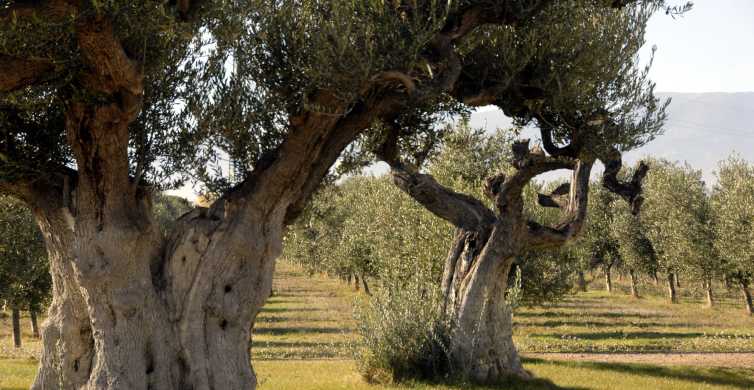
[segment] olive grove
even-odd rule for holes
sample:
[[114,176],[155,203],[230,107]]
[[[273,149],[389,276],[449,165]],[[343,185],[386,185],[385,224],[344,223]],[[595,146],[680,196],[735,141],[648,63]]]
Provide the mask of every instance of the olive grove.
[[[52,0],[34,2],[7,0],[0,3],[0,191],[23,201],[31,209],[45,239],[54,291],[43,333],[44,350],[34,388],[119,389],[248,389],[257,386],[248,348],[253,322],[269,293],[276,258],[281,254],[284,230],[297,216],[345,149],[363,134],[379,135],[399,122],[403,134],[432,116],[493,103],[517,118],[538,120],[549,157],[518,143],[513,155],[518,173],[491,182],[490,190],[504,219],[473,202],[440,189],[440,194],[462,206],[446,216],[470,234],[476,225],[492,243],[517,242],[518,233],[531,236],[533,244],[547,246],[570,239],[584,221],[585,180],[595,159],[607,163],[606,184],[633,201],[636,187],[616,181],[620,151],[644,143],[658,128],[663,112],[642,72],[628,65],[639,45],[647,16],[666,4],[662,0],[484,1],[263,1],[223,2],[207,0],[84,1]],[[567,223],[554,229],[523,223],[519,190],[533,176],[557,166],[576,170]],[[192,180],[217,195],[212,207],[195,209],[178,220],[169,236],[162,234],[152,208],[154,193]],[[491,366],[483,351],[456,343],[459,355],[471,358],[473,378],[494,380],[504,373],[524,374],[509,342],[502,339],[508,352]],[[461,322],[479,314],[481,285],[475,283],[463,299]],[[385,152],[398,178],[426,180]],[[221,168],[230,159],[236,173],[230,179]],[[588,41],[571,31],[595,31]],[[601,77],[592,84],[578,81],[596,73]],[[454,220],[462,210],[475,218]],[[564,90],[556,96],[548,92],[557,84]],[[494,267],[507,270],[507,259]],[[488,324],[498,326],[496,312]],[[608,56],[587,55],[597,50]],[[561,80],[559,73],[574,74]]]

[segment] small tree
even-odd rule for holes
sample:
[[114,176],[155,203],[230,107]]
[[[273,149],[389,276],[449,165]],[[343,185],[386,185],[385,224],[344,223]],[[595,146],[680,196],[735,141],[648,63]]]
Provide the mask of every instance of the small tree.
[[7,196],[0,196],[0,300],[5,300],[13,313],[13,336],[16,347],[20,347],[21,343],[19,316],[20,310],[28,310],[30,314],[32,331],[35,337],[40,337],[37,322],[37,315],[45,302],[50,298],[51,283],[43,238],[29,210],[20,202]]
[[714,189],[712,197],[712,207],[715,220],[715,233],[714,246],[717,252],[724,262],[724,268],[727,278],[737,283],[741,291],[746,311],[749,315],[753,315],[752,300],[750,285],[754,276],[754,166],[744,160],[739,156],[734,155],[719,164],[717,175],[718,182]]
[[721,264],[719,258],[713,252],[710,208],[700,171],[694,170],[689,166],[660,160],[651,162],[652,169],[647,179],[646,200],[642,218],[647,228],[647,234],[656,253],[659,266],[668,273],[668,288],[670,301],[675,303],[677,299],[675,290],[676,284],[673,276],[677,273],[702,282],[707,295],[708,304],[712,306],[713,300],[711,282],[721,271]]
[[646,229],[643,224],[640,215],[636,215],[630,212],[627,207],[620,203],[613,203],[614,222],[611,232],[617,243],[618,252],[620,256],[623,267],[628,270],[630,281],[630,288],[631,296],[635,298],[639,298],[638,281],[639,275],[645,275],[654,276],[657,268],[657,261],[652,243],[647,236]]

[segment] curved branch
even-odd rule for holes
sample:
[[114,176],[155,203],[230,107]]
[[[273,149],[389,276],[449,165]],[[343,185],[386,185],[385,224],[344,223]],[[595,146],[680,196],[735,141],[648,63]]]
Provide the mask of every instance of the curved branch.
[[530,150],[529,145],[529,139],[516,142],[512,145],[513,157],[511,163],[517,170],[514,174],[506,178],[503,174],[488,179],[485,191],[494,202],[501,213],[513,212],[512,206],[518,211],[522,206],[522,193],[525,186],[535,177],[546,172],[562,169],[574,169],[575,160],[568,158],[547,156],[539,149]]
[[569,194],[570,190],[570,183],[563,183],[552,191],[550,195],[538,194],[538,204],[543,207],[566,209],[567,208],[569,199],[565,198],[565,195]]
[[618,175],[622,167],[622,161],[620,153],[614,148],[609,155],[602,159],[605,166],[602,182],[603,187],[623,198],[630,205],[632,214],[638,214],[643,203],[642,190],[642,183],[650,167],[642,161],[635,170],[631,180],[627,182],[623,182],[618,179]]
[[398,145],[400,129],[396,124],[388,128],[385,140],[375,152],[378,158],[390,165],[394,183],[402,190],[421,204],[429,211],[441,218],[451,223],[458,228],[469,230],[477,230],[495,221],[495,214],[480,201],[468,195],[456,192],[440,184],[430,175],[418,173],[415,167],[408,164],[403,164],[400,160]]
[[576,163],[573,175],[573,179],[570,185],[569,198],[566,215],[562,222],[553,227],[545,226],[533,221],[527,222],[528,232],[527,240],[530,247],[537,248],[557,247],[563,245],[577,236],[581,230],[586,219],[588,202],[589,181],[590,173],[594,162],[581,160]]
[[480,201],[468,195],[456,192],[440,184],[430,175],[415,172],[412,168],[394,164],[390,169],[394,182],[398,187],[421,204],[428,210],[437,216],[451,223],[456,227],[468,230],[478,230],[492,223],[495,219],[494,213]]

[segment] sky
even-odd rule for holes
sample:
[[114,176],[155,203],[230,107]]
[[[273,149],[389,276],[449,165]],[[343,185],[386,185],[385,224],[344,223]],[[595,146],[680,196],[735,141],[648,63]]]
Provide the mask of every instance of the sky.
[[[653,16],[648,25],[646,38],[647,44],[642,53],[646,59],[653,45],[658,46],[651,72],[652,79],[657,83],[657,91],[668,92],[733,92],[754,91],[754,0],[696,0],[692,10],[682,16],[673,18],[661,12]],[[669,0],[680,5],[683,0]]]

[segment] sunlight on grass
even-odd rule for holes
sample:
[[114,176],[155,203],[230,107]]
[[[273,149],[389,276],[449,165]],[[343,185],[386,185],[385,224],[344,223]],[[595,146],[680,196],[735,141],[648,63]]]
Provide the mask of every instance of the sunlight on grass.
[[[673,367],[642,364],[606,363],[525,359],[525,367],[535,375],[536,381],[494,387],[417,383],[392,386],[367,384],[360,377],[351,358],[351,350],[358,344],[351,304],[360,295],[341,282],[322,276],[310,277],[289,262],[281,261],[275,276],[274,294],[262,310],[255,324],[252,354],[261,390],[376,390],[399,389],[424,390],[540,389],[649,390],[702,389],[754,389],[754,368],[704,368],[695,366]],[[754,351],[754,319],[744,315],[735,299],[720,296],[718,308],[706,309],[693,296],[685,295],[681,304],[671,305],[645,287],[647,297],[637,301],[625,295],[620,282],[616,282],[616,292],[590,291],[541,307],[519,309],[516,314],[515,339],[523,352],[616,352],[627,353],[657,351],[664,352],[719,352]],[[9,319],[0,317],[0,389],[28,389],[34,377],[40,342],[31,338],[24,326],[24,349],[14,349],[11,344]]]

